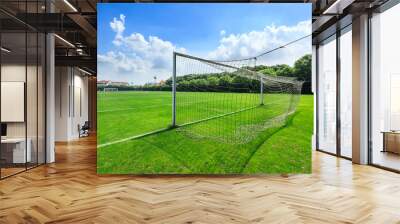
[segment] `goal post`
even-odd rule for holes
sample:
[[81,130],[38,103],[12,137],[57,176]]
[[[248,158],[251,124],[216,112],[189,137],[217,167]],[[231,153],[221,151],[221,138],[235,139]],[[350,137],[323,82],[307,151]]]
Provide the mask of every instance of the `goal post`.
[[[293,78],[272,76],[267,75],[248,69],[255,65],[254,60],[242,61],[231,63],[224,63],[205,59],[185,54],[174,52],[173,57],[172,92],[172,127],[178,127],[185,133],[202,138],[206,137],[232,143],[243,143],[249,141],[265,130],[283,124],[296,108],[301,91],[302,82],[297,81]],[[268,94],[268,102],[263,100]]]
[[264,105],[264,88],[263,79],[264,78],[260,77],[260,105]]
[[173,66],[172,83],[172,122],[171,126],[174,127],[176,127],[176,61],[177,53],[175,52],[173,52]]
[[104,92],[118,92],[118,88],[114,87],[106,87],[108,88],[104,88],[103,91]]

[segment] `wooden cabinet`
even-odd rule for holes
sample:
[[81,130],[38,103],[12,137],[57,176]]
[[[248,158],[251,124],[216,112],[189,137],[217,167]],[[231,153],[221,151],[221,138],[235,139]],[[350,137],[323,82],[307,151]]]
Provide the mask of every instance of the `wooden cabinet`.
[[394,132],[382,132],[383,134],[383,152],[390,152],[398,154],[400,154],[400,132],[398,131]]
[[32,151],[31,153],[32,142],[30,138],[27,139],[28,145],[27,143],[27,147],[25,147],[25,138],[9,138],[7,139],[2,139],[1,142],[1,151],[2,149],[1,158],[2,164],[24,164],[27,162],[31,162],[32,158]]

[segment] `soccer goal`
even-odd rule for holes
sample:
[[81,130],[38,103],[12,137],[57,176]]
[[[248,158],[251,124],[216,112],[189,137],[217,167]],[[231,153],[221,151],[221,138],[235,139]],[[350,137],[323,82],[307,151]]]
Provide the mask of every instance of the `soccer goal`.
[[118,92],[118,88],[112,87],[107,87],[109,88],[105,88],[104,87],[103,92]]
[[255,63],[254,59],[231,61],[227,63],[213,61],[179,53],[173,53],[172,99],[172,126],[178,126],[179,130],[193,137],[202,138],[210,138],[229,143],[237,144],[249,142],[267,129],[276,128],[284,125],[295,110],[301,93],[302,82],[291,78],[266,75],[251,70]]

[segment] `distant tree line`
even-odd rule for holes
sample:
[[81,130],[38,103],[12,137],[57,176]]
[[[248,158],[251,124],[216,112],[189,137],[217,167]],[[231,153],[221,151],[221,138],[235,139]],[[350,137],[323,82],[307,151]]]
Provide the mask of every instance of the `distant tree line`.
[[[213,73],[215,74],[188,75],[177,77],[177,91],[205,91],[209,92],[212,91],[247,92],[255,92],[259,91],[260,87],[259,81],[250,79],[230,73]],[[275,65],[272,66],[260,65],[254,67],[248,68],[250,70],[273,76],[291,77],[304,82],[302,92],[302,94],[311,94],[311,54],[306,54],[295,62],[293,67],[285,64]],[[151,84],[127,86],[106,86],[106,88],[115,87],[120,91],[172,91],[172,80],[170,77],[164,84]],[[103,90],[104,86],[97,86],[99,91]]]

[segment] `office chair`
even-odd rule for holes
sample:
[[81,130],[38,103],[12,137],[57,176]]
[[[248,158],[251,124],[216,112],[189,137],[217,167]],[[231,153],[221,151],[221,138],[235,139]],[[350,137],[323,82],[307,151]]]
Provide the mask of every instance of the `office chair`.
[[78,126],[79,132],[79,138],[83,137],[87,137],[89,134],[90,124],[89,126],[89,121],[85,121],[84,125],[81,128],[79,124]]

